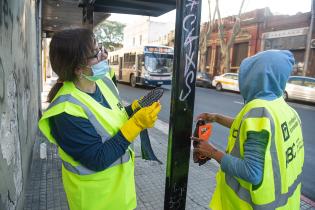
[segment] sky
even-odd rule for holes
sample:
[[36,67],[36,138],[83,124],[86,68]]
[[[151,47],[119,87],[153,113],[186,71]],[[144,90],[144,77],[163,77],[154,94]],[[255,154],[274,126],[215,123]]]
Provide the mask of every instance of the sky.
[[[245,12],[265,7],[269,7],[273,14],[284,14],[293,15],[299,12],[309,12],[311,9],[311,0],[245,0],[244,6],[242,11]],[[221,13],[221,17],[237,14],[240,6],[241,0],[219,0],[219,6]],[[108,20],[121,22],[125,24],[131,24],[140,19],[144,16],[133,15],[113,14],[108,18]],[[176,13],[174,9],[173,11],[167,13],[158,17],[151,17],[150,19],[154,21],[165,22],[170,21],[175,22],[175,17]],[[201,22],[205,22],[208,18],[208,5],[207,0],[202,0],[202,7]],[[213,3],[216,0],[212,0]]]

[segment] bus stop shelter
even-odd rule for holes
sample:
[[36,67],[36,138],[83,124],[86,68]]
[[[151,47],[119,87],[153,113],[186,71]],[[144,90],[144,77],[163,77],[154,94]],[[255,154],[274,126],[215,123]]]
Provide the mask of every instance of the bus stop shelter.
[[[0,173],[2,179],[0,183],[0,209],[60,209],[69,210],[61,179],[61,162],[55,146],[50,144],[42,147],[48,141],[38,133],[38,121],[41,116],[46,100],[45,94],[49,91],[57,78],[46,79],[45,70],[45,50],[44,43],[50,42],[44,38],[52,36],[55,31],[70,27],[87,27],[92,28],[105,19],[113,12],[132,14],[156,16],[161,15],[176,8],[175,55],[171,98],[170,124],[157,121],[156,126],[149,131],[155,152],[164,164],[160,165],[137,158],[135,169],[138,199],[138,209],[208,209],[208,204],[215,184],[215,172],[219,166],[213,161],[209,161],[202,168],[195,164],[189,164],[191,145],[190,140],[195,93],[195,76],[197,63],[200,19],[201,0],[0,0],[0,115]],[[305,203],[301,202],[301,209],[311,209]],[[47,152],[42,154],[40,148]],[[140,142],[136,140],[135,145]],[[187,186],[187,176],[189,180]]]
[[198,53],[201,6],[201,0],[116,0],[63,0],[58,1],[54,0],[44,0],[42,3],[42,36],[47,37],[51,37],[53,33],[64,28],[73,27],[86,27],[91,28],[109,17],[111,13],[117,13],[152,16],[159,16],[176,8],[175,44],[174,49],[174,65],[172,83],[171,106],[168,142],[168,153],[167,158],[165,190],[164,209],[184,209],[186,201],[187,184],[191,143],[190,137],[192,132],[192,126],[195,92],[195,84]]

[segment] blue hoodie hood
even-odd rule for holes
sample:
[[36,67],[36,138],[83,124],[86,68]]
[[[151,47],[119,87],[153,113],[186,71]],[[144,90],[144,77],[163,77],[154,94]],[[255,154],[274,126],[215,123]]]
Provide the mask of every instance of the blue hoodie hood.
[[254,99],[273,100],[282,96],[285,89],[286,84],[289,77],[293,68],[294,63],[294,59],[293,55],[290,51],[284,50],[267,50],[259,53],[251,57],[244,59],[241,64],[239,72],[239,86],[240,92],[244,99],[246,103]]

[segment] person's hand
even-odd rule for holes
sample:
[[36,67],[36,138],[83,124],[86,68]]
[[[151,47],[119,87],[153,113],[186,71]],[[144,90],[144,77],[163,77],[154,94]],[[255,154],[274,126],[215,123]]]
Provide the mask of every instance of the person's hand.
[[196,118],[196,120],[197,120],[201,119],[206,121],[209,122],[216,122],[216,118],[217,114],[215,113],[201,113],[203,114],[199,114]]
[[209,160],[212,158],[206,158],[208,157],[201,156],[195,148],[197,148],[199,143],[200,142],[193,140],[195,139],[199,139],[197,138],[192,138],[193,142],[193,148],[194,146],[193,155],[193,159],[194,163],[198,163],[199,165],[200,166],[204,164]]
[[160,112],[161,108],[161,106],[159,102],[155,102],[150,106],[142,108],[133,115],[134,120],[137,125],[143,129],[148,128],[150,128],[154,126],[154,124],[158,117],[158,113]]
[[200,166],[204,164],[209,160],[212,158],[209,158],[200,156],[200,155],[194,148],[193,153],[193,159],[194,163],[198,163],[199,165]]
[[160,103],[156,102],[150,106],[142,108],[137,112],[124,124],[120,130],[124,137],[130,142],[132,142],[140,132],[144,129],[153,127],[155,122],[156,121],[158,117],[158,113],[160,112],[161,108],[161,107]]
[[201,157],[200,156],[197,151],[194,150],[193,153],[193,159],[194,163],[198,163],[199,165],[200,166],[204,164],[210,160],[211,160],[211,158],[207,158]]
[[207,158],[209,159],[213,158],[214,154],[214,153],[218,151],[212,144],[208,143],[209,142],[195,137],[191,137],[192,140],[198,143],[195,144],[194,151],[192,152],[196,153],[196,155],[199,159],[203,159]]
[[101,60],[106,60],[108,57],[108,53],[106,49],[105,50],[104,46],[102,46],[100,47],[101,53]]

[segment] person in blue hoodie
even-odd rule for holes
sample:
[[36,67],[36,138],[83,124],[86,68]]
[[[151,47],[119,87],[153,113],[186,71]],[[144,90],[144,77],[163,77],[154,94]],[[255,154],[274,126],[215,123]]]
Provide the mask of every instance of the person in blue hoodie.
[[[294,62],[294,58],[291,52],[284,50],[268,50],[243,60],[239,72],[239,83],[240,93],[243,97],[245,102],[244,106],[234,119],[217,113],[202,113],[196,118],[218,123],[230,129],[228,144],[225,152],[220,151],[208,142],[192,137],[193,140],[199,142],[194,150],[194,155],[208,159],[213,158],[221,165],[216,177],[216,188],[209,206],[212,210],[261,209],[272,209],[291,210],[300,209],[301,176],[304,159],[304,146],[300,119],[296,111],[285,102],[282,96],[288,79],[291,73]],[[200,158],[200,162],[205,160]]]

